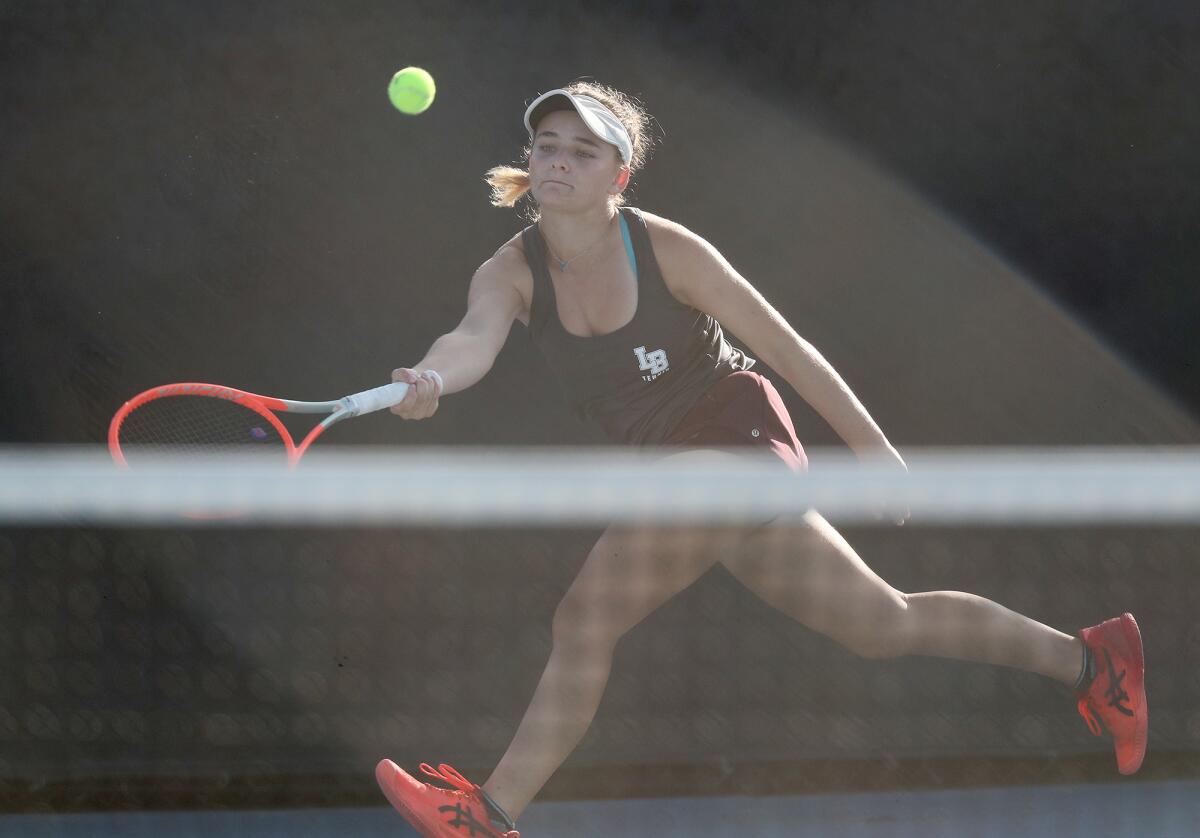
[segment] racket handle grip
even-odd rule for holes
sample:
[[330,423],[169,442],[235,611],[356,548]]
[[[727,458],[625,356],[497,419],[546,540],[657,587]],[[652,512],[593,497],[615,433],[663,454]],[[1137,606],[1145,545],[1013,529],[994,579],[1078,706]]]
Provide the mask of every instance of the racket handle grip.
[[[349,416],[358,416],[392,407],[402,401],[409,388],[409,384],[402,382],[395,382],[391,384],[381,386],[344,397],[339,401]],[[426,374],[434,378],[440,391],[442,387],[441,377],[434,371],[427,369]]]
[[391,384],[378,387],[347,396],[340,400],[344,411],[350,416],[358,416],[388,408],[402,401],[409,388],[409,384],[402,382],[396,382]]

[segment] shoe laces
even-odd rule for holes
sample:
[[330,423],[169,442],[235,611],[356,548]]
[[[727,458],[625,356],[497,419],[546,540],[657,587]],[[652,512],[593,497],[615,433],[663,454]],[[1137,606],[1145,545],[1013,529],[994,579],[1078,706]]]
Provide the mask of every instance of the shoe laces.
[[463,792],[470,794],[476,793],[479,787],[464,776],[452,766],[445,764],[441,764],[436,768],[426,763],[421,763],[419,767],[422,773],[432,778],[437,779],[454,787]]
[[[1131,698],[1122,685],[1126,676],[1126,670],[1117,671],[1108,648],[1101,648],[1103,659],[1100,672],[1096,677],[1105,676],[1109,684],[1103,694],[1109,707],[1121,715],[1132,717],[1135,713],[1127,704]],[[1102,735],[1103,729],[1097,715],[1102,714],[1104,709],[1093,700],[1090,687],[1088,692],[1078,698],[1078,709],[1093,735],[1098,736]]]
[[[456,788],[458,792],[475,797],[478,802],[482,804],[486,801],[491,802],[482,788],[469,780],[452,766],[442,763],[436,768],[426,763],[421,763],[419,767],[422,773],[431,778],[439,780]],[[484,835],[498,835],[485,825],[475,820],[468,809],[466,816],[474,826],[482,830]],[[511,831],[504,832],[502,836],[516,835],[515,825],[507,814],[499,810],[505,822],[504,828]]]
[[1078,701],[1078,711],[1085,721],[1091,733],[1095,736],[1101,736],[1104,731],[1099,721],[1094,714],[1091,702],[1088,697],[1081,697]]

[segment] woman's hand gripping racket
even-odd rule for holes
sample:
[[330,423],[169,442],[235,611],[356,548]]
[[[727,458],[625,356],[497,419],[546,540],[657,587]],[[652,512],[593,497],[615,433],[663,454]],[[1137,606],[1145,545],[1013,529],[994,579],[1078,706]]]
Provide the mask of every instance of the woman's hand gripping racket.
[[[201,383],[177,383],[155,387],[132,398],[117,411],[109,426],[108,443],[113,459],[121,466],[129,466],[128,458],[137,454],[205,454],[215,449],[249,445],[266,449],[282,447],[289,464],[297,463],[312,443],[330,427],[343,420],[392,407],[403,401],[410,383],[396,382],[331,401],[319,402],[296,401],[263,396],[224,386]],[[279,417],[280,413],[328,414],[297,445]],[[435,371],[424,372],[440,393],[443,383]]]

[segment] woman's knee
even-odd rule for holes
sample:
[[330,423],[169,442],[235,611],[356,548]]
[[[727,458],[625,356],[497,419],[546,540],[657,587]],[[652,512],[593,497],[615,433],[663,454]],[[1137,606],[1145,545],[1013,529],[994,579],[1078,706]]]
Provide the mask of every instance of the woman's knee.
[[589,648],[613,648],[624,632],[610,613],[606,615],[601,603],[591,598],[568,595],[558,604],[552,619],[552,642],[556,647]]
[[840,644],[859,657],[875,660],[888,660],[909,654],[911,632],[907,629],[911,615],[906,594],[898,592],[893,602],[876,611],[857,616],[853,629],[837,639]]

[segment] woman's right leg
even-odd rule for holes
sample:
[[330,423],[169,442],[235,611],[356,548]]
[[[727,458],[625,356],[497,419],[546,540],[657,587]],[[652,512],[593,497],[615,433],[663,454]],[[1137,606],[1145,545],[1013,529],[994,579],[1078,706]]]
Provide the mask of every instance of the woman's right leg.
[[[913,594],[901,593],[873,572],[834,528],[814,511],[797,520],[780,520],[761,530],[742,552],[724,562],[736,578],[771,605],[865,657],[886,658],[913,654],[989,663],[1042,674],[1080,691],[1080,710],[1093,733],[1099,735],[1102,723],[1114,737],[1119,771],[1127,775],[1138,771],[1145,754],[1148,726],[1142,643],[1136,622],[1130,613],[1081,630],[1079,637],[1068,635],[981,597],[956,591],[933,591]],[[1086,679],[1084,642],[1089,649]]]
[[744,537],[746,531],[696,528],[608,529],[597,542],[555,613],[552,628],[552,653],[515,737],[483,788],[514,820],[576,746],[592,722],[607,682],[616,645],[623,635],[678,592],[685,589]]
[[1079,676],[1083,660],[1081,640],[1035,621],[984,598],[972,594],[953,591],[935,591],[912,594],[900,592],[877,575],[830,524],[814,511],[796,519],[781,519],[762,529],[740,554],[723,562],[736,578],[769,604],[865,658],[890,658],[906,655],[924,655],[1002,665],[1042,674],[1071,687]]

